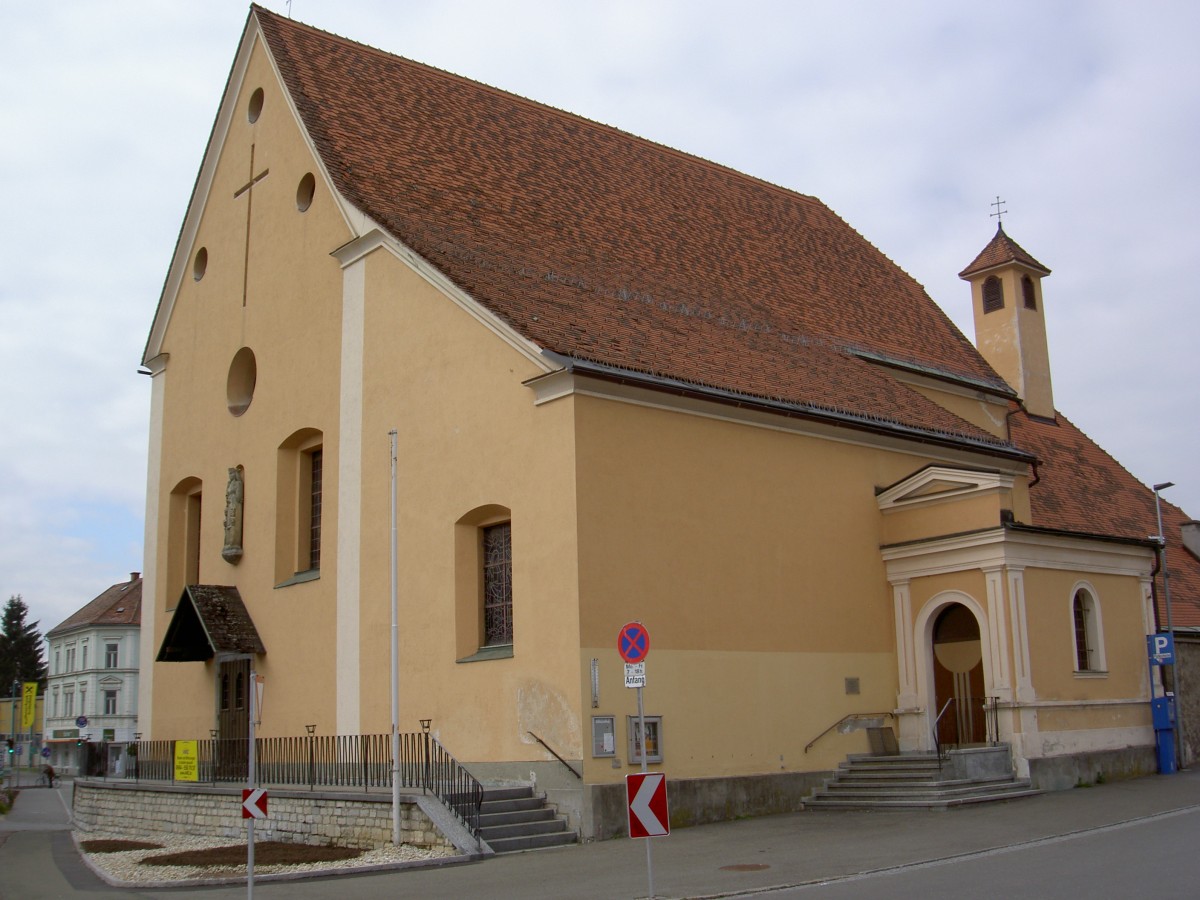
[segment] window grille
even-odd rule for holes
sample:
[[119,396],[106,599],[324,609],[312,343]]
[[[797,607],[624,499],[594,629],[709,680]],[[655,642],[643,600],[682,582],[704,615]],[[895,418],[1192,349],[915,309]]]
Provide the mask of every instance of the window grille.
[[511,523],[504,523],[483,528],[484,637],[484,646],[512,644],[513,639],[512,608],[512,578]]

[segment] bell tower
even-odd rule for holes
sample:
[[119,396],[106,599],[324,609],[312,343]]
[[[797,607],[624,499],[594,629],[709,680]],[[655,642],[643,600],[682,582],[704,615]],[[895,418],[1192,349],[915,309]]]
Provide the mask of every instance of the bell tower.
[[1042,279],[1051,271],[1035,259],[1005,233],[1001,224],[992,240],[959,276],[971,284],[976,347],[988,362],[1016,392],[1030,414],[1052,419],[1055,414],[1041,284]]

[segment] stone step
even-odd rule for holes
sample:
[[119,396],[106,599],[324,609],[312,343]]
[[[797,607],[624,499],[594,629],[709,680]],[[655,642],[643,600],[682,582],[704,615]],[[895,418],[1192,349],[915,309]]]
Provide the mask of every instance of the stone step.
[[508,825],[532,822],[538,822],[555,818],[555,814],[553,810],[543,805],[535,809],[488,813],[481,813],[479,818],[480,828],[501,825]]
[[1028,790],[973,795],[968,797],[947,798],[931,800],[915,799],[885,799],[874,800],[830,798],[810,798],[804,802],[805,809],[913,809],[919,808],[932,809],[944,809],[959,806],[991,802],[1000,802],[1038,795],[1042,792],[1033,788]]
[[546,804],[544,795],[535,796],[531,787],[485,787],[480,810],[480,837],[498,854],[540,849],[577,843],[577,833],[568,829],[566,818],[557,815],[554,809]]
[[[480,835],[494,850],[496,839],[559,833],[567,833],[566,821],[558,816],[552,818],[531,822],[490,825],[480,828]],[[574,840],[574,833],[569,836]]]
[[911,799],[924,801],[929,800],[951,799],[972,796],[1023,793],[1031,789],[1029,783],[989,784],[960,784],[954,787],[945,787],[938,785],[932,785],[925,789],[848,788],[844,786],[831,785],[814,793],[814,797],[837,799],[872,800],[876,799],[897,800]]
[[498,854],[565,846],[577,843],[577,838],[574,832],[565,831],[559,833],[530,835],[517,837],[499,838],[495,841],[488,841],[489,846]]
[[949,779],[927,778],[920,779],[894,778],[881,774],[879,775],[847,776],[841,775],[827,782],[827,786],[834,785],[855,789],[879,789],[884,788],[907,789],[926,789],[940,786],[985,785],[1003,785],[1014,781],[1013,776],[987,776],[971,779]]

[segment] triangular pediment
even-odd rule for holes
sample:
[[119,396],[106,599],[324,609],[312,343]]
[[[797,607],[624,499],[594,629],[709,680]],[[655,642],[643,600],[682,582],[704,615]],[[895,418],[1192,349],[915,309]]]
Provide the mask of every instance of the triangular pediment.
[[878,492],[877,501],[881,511],[950,500],[991,491],[1012,489],[1013,476],[991,471],[958,469],[947,467],[929,466]]

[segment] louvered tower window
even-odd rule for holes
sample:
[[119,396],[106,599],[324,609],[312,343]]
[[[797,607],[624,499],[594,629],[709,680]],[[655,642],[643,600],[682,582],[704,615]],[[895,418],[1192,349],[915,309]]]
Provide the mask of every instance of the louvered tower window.
[[989,276],[984,282],[982,291],[983,303],[983,310],[985,314],[1002,309],[1004,305],[1003,290],[1002,284],[999,278],[995,276]]

